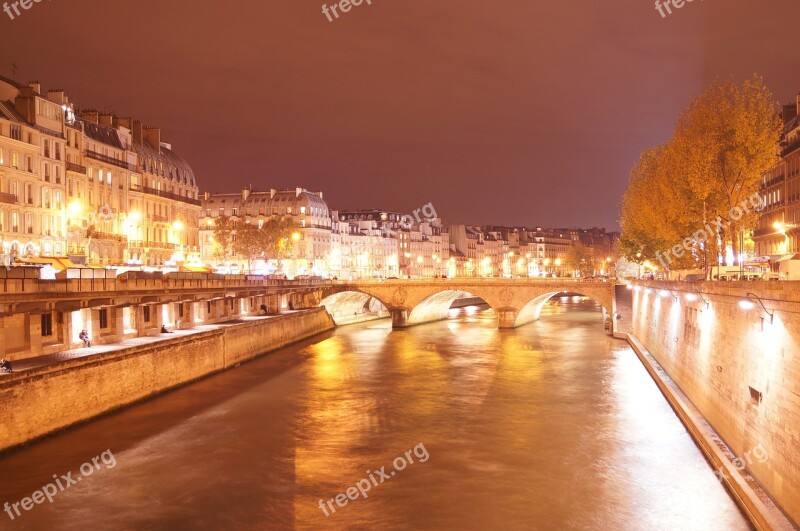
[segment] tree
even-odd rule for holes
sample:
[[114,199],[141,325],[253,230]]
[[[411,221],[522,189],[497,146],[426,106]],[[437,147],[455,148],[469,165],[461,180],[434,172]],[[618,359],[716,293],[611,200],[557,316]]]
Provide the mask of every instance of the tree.
[[235,227],[235,222],[228,217],[221,217],[217,219],[214,232],[214,238],[213,257],[220,262],[227,262],[234,254],[233,246]]
[[262,230],[258,227],[249,223],[243,223],[238,226],[235,232],[233,247],[235,254],[245,259],[247,263],[247,270],[251,272],[251,267],[252,261],[258,259],[264,255],[265,248]]
[[265,221],[262,227],[265,253],[267,257],[271,257],[277,259],[291,257],[294,249],[293,238],[297,230],[297,227],[291,218],[280,218],[274,217]]
[[245,222],[236,224],[228,218],[220,218],[215,235],[215,257],[224,260],[234,255],[247,262],[247,270],[252,271],[252,262],[258,259],[278,259],[292,256],[294,247],[292,241],[297,227],[290,218],[271,217],[258,225],[251,223],[249,219]]
[[[660,260],[662,265],[672,269],[706,267],[706,260],[724,253],[729,242],[738,257],[740,234],[757,222],[758,214],[753,208],[748,212],[738,208],[758,191],[761,175],[776,163],[776,149],[781,126],[772,97],[760,78],[755,77],[742,83],[715,83],[699,97],[693,100],[678,120],[674,137],[664,145],[644,151],[631,173],[629,185],[622,199],[620,218],[622,230],[620,249],[626,258],[641,263],[647,260]],[[662,254],[677,246],[689,249],[680,256],[672,256],[665,262]],[[693,235],[706,229],[706,241],[689,241]],[[721,227],[709,235],[706,227]]]
[[684,177],[693,195],[705,205],[707,220],[722,220],[726,229],[720,234],[723,244],[730,243],[738,261],[741,233],[758,222],[758,214],[754,209],[737,218],[739,205],[758,192],[762,174],[777,163],[777,145],[780,137],[782,124],[776,109],[776,102],[761,77],[755,76],[741,83],[733,82],[715,83],[699,97],[693,101],[679,119],[674,139],[675,146],[682,154],[682,168]]
[[568,268],[574,271],[578,271],[582,277],[587,277],[592,276],[595,270],[595,258],[593,249],[588,247],[579,241],[576,241],[567,252],[565,258],[565,263]]

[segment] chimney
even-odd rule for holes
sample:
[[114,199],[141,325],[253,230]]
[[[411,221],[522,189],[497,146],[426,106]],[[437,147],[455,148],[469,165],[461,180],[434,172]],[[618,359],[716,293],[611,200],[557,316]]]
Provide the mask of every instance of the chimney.
[[119,117],[113,116],[113,127],[123,127],[129,130],[133,130],[132,123],[132,118],[128,117]]
[[59,89],[53,89],[48,91],[47,99],[51,102],[55,103],[59,105],[68,105],[69,101],[64,91]]
[[143,145],[143,127],[141,122],[135,119],[132,123],[132,129],[131,127],[133,138],[134,144],[139,145]]
[[242,190],[242,195],[243,201],[247,201],[251,191],[249,188],[246,188]]
[[99,112],[92,110],[85,110],[80,112],[81,119],[91,122],[95,123],[99,123]]
[[300,197],[298,196],[302,193],[303,189],[299,187],[297,187],[296,190],[296,197]]
[[208,201],[210,196],[210,193],[207,191],[206,190],[203,194],[205,202],[206,201]]
[[273,188],[271,189],[270,190],[270,198],[273,199],[277,192],[277,190]]
[[100,114],[99,117],[99,124],[108,127],[113,127],[113,115],[109,114]]
[[800,114],[800,94],[799,92],[796,98],[796,113],[799,114]]
[[156,127],[152,127],[144,126],[142,130],[143,138],[144,142],[146,143],[153,149],[160,153],[161,142],[160,137],[161,139],[160,133],[161,134],[160,128]]
[[41,94],[41,84],[37,81],[31,81],[33,82],[29,82],[28,86],[37,94]]
[[323,196],[323,192],[321,191],[317,192],[316,191],[316,195],[318,195],[320,199],[324,199]]

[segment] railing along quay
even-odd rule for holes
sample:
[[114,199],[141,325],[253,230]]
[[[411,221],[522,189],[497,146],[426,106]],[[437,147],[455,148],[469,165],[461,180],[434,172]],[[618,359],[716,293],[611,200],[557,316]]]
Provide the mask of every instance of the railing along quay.
[[269,279],[254,275],[223,275],[211,273],[178,272],[170,273],[130,271],[117,275],[117,271],[101,269],[68,269],[57,274],[55,279],[41,279],[39,269],[32,267],[14,267],[9,269],[0,268],[0,284],[3,294],[44,294],[69,293],[74,294],[104,292],[184,290],[244,289],[277,288],[296,289],[318,287],[330,284],[328,280],[318,279],[287,280]]

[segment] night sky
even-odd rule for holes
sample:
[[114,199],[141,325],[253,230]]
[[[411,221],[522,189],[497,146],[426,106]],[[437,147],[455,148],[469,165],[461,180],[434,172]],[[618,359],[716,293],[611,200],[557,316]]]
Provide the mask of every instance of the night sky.
[[77,107],[109,111],[163,127],[162,137],[192,164],[202,191],[234,191],[251,184],[258,189],[302,186],[323,191],[330,208],[376,208],[409,212],[431,201],[446,222],[543,226],[617,226],[618,204],[632,165],[642,150],[668,139],[677,116],[688,101],[716,77],[762,75],[778,100],[791,102],[800,88],[800,3],[796,0],[696,0],[662,19],[651,0],[370,0],[330,23],[322,12],[322,0],[213,1],[207,0],[44,0],[13,20],[0,11],[0,74],[10,78],[12,61],[18,65],[17,82],[40,81],[45,89],[64,88]]

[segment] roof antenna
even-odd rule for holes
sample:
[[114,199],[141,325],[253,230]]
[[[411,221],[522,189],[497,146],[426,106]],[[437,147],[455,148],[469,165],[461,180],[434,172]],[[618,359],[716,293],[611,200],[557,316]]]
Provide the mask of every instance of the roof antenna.
[[12,60],[12,66],[11,64],[12,70],[12,81],[15,81],[16,83],[16,73],[18,69],[18,66]]

